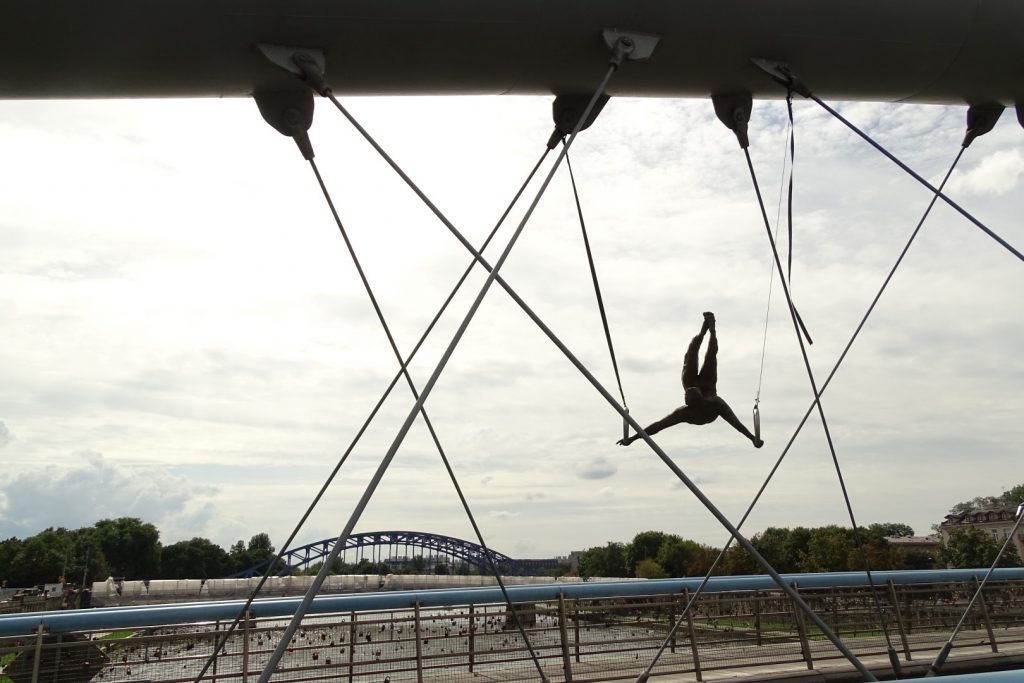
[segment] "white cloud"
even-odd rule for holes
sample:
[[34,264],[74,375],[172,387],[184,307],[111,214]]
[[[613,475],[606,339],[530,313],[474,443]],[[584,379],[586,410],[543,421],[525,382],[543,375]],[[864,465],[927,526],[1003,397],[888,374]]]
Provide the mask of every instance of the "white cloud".
[[215,488],[169,474],[164,468],[124,465],[107,459],[95,452],[84,451],[73,454],[78,464],[70,467],[40,467],[14,474],[3,481],[0,492],[5,500],[5,514],[0,522],[0,535],[29,536],[49,526],[76,528],[90,526],[101,518],[136,517],[155,524],[163,531],[176,530],[180,523],[202,529],[214,511],[208,507],[193,508],[194,499],[215,493]]
[[[248,100],[142,102],[0,102],[0,241],[6,247],[0,269],[0,405],[18,437],[5,436],[1,526],[18,532],[30,525],[81,525],[102,515],[139,514],[151,498],[166,542],[203,534],[223,545],[263,530],[283,540],[397,369],[335,227],[293,143],[267,128]],[[706,101],[614,100],[571,152],[631,413],[646,425],[682,404],[679,372],[684,348],[708,309],[717,313],[721,340],[719,390],[745,422],[758,385],[770,256],[743,156]],[[920,530],[941,519],[948,505],[1007,485],[1024,433],[1019,422],[1024,275],[1017,262],[943,206],[936,208],[823,400],[861,519],[903,521]],[[487,544],[537,558],[661,527],[705,542],[721,543],[723,532],[642,443],[620,448],[621,420],[501,291],[493,288],[426,404],[469,500],[507,513]],[[821,383],[931,196],[809,101],[798,102],[794,290],[815,342],[807,353]],[[479,244],[539,154],[551,130],[545,98],[365,98],[349,106],[472,241]],[[468,262],[465,251],[339,118],[321,109],[313,132],[322,171],[400,347],[407,352]],[[807,379],[776,281],[761,396],[764,449],[755,450],[726,424],[673,427],[657,435],[658,443],[731,519],[739,517],[810,401]],[[606,387],[616,393],[566,175],[559,173],[501,272]],[[415,423],[359,527],[399,528],[465,535],[465,520],[420,421]],[[820,424],[810,422],[746,526],[843,523]],[[840,109],[928,178],[941,178],[963,137],[963,109],[844,103]],[[1017,244],[1024,199],[1020,187],[1019,127],[1005,122],[974,143],[958,174],[980,215]],[[412,404],[402,384],[385,403],[299,541],[331,536],[386,450]],[[773,220],[787,124],[783,102],[756,102],[750,150]],[[484,279],[476,270],[410,368],[421,388]],[[96,467],[70,454],[84,449],[107,454]],[[953,462],[985,463],[953,473]]]
[[7,446],[14,438],[9,429],[3,421],[0,421],[0,448]]
[[576,468],[578,476],[584,479],[595,480],[606,479],[613,476],[617,471],[617,467],[604,456],[598,456],[589,461],[577,463]]
[[1017,188],[1024,173],[1024,154],[1018,149],[1009,149],[992,152],[971,169],[952,178],[949,184],[951,194],[962,193],[977,196],[998,197],[1009,193]]

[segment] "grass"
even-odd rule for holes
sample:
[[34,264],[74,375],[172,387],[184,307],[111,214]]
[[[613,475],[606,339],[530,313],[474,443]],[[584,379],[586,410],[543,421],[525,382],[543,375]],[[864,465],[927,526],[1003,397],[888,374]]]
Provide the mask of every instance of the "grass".
[[[0,670],[2,670],[17,657],[17,653],[12,652],[0,656]],[[12,679],[4,675],[0,675],[0,683],[13,683]]]
[[119,640],[131,637],[136,632],[133,630],[118,630],[120,631],[115,631],[105,634],[96,640],[103,640],[107,641],[112,640]]
[[[136,632],[133,630],[118,630],[106,634],[97,639],[100,641],[118,641],[129,638]],[[6,668],[9,664],[15,660],[18,655],[15,651],[7,654],[0,655],[0,671]],[[14,683],[10,677],[0,674],[0,683]]]

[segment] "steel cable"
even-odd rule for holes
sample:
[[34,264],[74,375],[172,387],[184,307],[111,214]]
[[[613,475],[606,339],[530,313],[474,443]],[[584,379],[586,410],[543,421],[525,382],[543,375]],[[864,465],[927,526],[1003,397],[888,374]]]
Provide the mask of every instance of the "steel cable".
[[[792,299],[785,279],[782,274],[782,268],[752,161],[748,147],[743,150],[775,261],[780,275],[780,284],[786,297],[802,357],[818,411],[845,505],[851,522],[855,543],[862,549],[861,535],[854,513],[825,414],[820,399],[820,395],[804,344]],[[867,565],[867,558],[864,554],[865,570],[887,645],[887,649],[894,674],[899,677],[900,667],[882,611],[870,569]]]
[[[826,390],[886,289],[913,243],[938,198],[935,193],[898,257],[854,331],[821,387],[821,395]],[[730,537],[726,542],[699,585],[692,593],[676,622],[655,654],[652,662],[637,680],[641,681],[645,680],[669,644],[729,549],[734,539]],[[817,402],[817,397],[808,408],[783,450],[737,525],[737,529],[741,529],[779,468],[807,421]],[[964,153],[964,148],[961,148],[939,186],[940,191],[945,185]]]
[[492,273],[494,279],[560,351],[573,366],[578,370],[616,412],[621,415],[680,481],[698,500],[738,541],[781,589],[807,616],[865,678],[871,681],[876,680],[871,673],[793,589],[737,530],[721,512],[645,431],[641,425],[625,410],[607,390],[515,291],[473,247],[460,232],[380,146],[336,99],[328,89],[323,94],[329,98],[341,112],[418,196],[460,243],[476,258],[478,262]]
[[[301,602],[259,678],[259,683],[267,683],[284,653],[288,643],[308,609],[313,597],[324,581],[329,564],[333,562],[345,540],[351,532],[384,475],[423,404],[430,393],[455,350],[483,300],[548,186],[568,148],[572,143],[618,66],[619,62],[613,61],[575,127],[567,145],[559,155],[498,260],[490,271],[484,284],[432,374],[423,388],[416,402],[381,462],[341,533],[335,546]],[[350,120],[354,122],[328,90],[331,100]],[[373,141],[373,146],[386,157],[384,151]],[[472,248],[463,236],[460,240]],[[475,249],[473,254],[483,263]],[[400,175],[410,183],[403,171]]]
[[[579,219],[590,272],[612,366],[623,407],[628,412],[628,405],[625,397],[607,316],[585,222],[580,199],[574,175],[568,154],[567,153],[565,159],[571,182],[577,212]],[[623,421],[623,439],[628,437],[628,423]]]
[[[808,617],[866,679],[870,681],[876,680],[869,671],[818,616],[739,532],[718,509],[642,428],[562,342],[500,275],[496,275],[495,280],[574,366],[652,449],[659,458],[698,500],[738,541],[765,570],[781,589]],[[490,264],[478,254],[458,230],[422,192],[347,111],[329,95],[342,112],[407,183],[465,248],[472,253],[485,268],[491,269]]]
[[[403,375],[403,371],[416,355],[476,265],[475,258],[468,266],[436,313],[399,369],[388,385],[299,521],[275,559],[270,562],[256,587],[252,590],[239,614],[231,623],[220,638],[211,656],[194,680],[198,683],[210,668],[214,656],[225,644],[278,564],[287,553],[297,535],[324,495],[350,454],[354,449]],[[480,247],[481,253],[487,248],[501,226],[535,175],[550,151],[546,148]]]
[[361,265],[325,184],[314,160],[310,158],[309,162],[344,241],[376,314],[413,396],[419,406],[419,412],[448,474],[490,567],[521,636],[542,679],[544,675],[538,658],[515,610],[492,554],[487,545],[442,445],[404,361],[401,353]]
[[980,229],[1020,260],[1024,261],[1024,255],[996,233],[964,209],[956,202],[941,192],[907,165],[837,112],[812,93],[809,97],[837,119],[916,180],[934,193],[947,204]]

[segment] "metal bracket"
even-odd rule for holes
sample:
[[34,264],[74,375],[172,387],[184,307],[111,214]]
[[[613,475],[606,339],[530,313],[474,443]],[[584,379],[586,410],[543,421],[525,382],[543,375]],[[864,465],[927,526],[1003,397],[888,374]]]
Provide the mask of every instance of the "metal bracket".
[[308,132],[313,120],[314,102],[312,91],[308,89],[271,92],[258,92],[253,95],[261,114],[266,122],[282,134],[293,138],[305,160],[313,160],[314,154]]
[[[555,128],[548,142],[548,149],[554,149],[561,138],[571,134],[590,100],[591,95],[575,95],[564,94],[557,95],[552,104],[552,116]],[[591,126],[611,97],[603,92],[598,98],[591,110],[590,114],[582,123],[580,130],[585,130]]]
[[799,94],[808,99],[812,94],[809,88],[795,76],[786,63],[774,60],[759,58],[751,58],[752,63],[767,73],[776,81],[788,89]]
[[285,46],[262,43],[258,43],[254,46],[273,64],[297,76],[320,94],[326,96],[328,89],[324,77],[326,66],[326,59],[324,50],[320,48],[312,48]]
[[748,125],[752,110],[752,95],[749,91],[727,94],[711,95],[715,113],[725,126],[734,132],[742,149],[749,148]]
[[1017,117],[1019,124],[1024,128],[1024,103],[1018,102],[1016,105],[1016,109]]
[[624,59],[632,61],[639,61],[649,59],[660,39],[659,35],[633,31],[629,31],[612,28],[605,28],[602,33],[603,40],[608,48],[613,50],[621,43],[633,47],[628,54],[624,55]]
[[991,131],[1005,109],[1003,105],[996,103],[988,103],[990,104],[971,105],[967,111],[966,120],[967,130],[961,147],[966,148],[978,137]]

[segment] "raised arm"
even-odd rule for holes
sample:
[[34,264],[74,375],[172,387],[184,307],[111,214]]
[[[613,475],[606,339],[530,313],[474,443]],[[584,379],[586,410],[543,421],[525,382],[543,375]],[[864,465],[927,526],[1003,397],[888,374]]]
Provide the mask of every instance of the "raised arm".
[[[646,433],[651,436],[668,427],[685,422],[693,423],[690,415],[691,411],[687,406],[682,406],[664,418],[653,423],[645,428]],[[634,434],[618,441],[617,444],[627,446],[640,438],[640,434]]]
[[756,448],[761,448],[763,445],[763,440],[756,438],[737,417],[729,405],[724,400],[717,396],[707,400],[714,403],[718,410],[720,416],[738,431],[750,440]]

